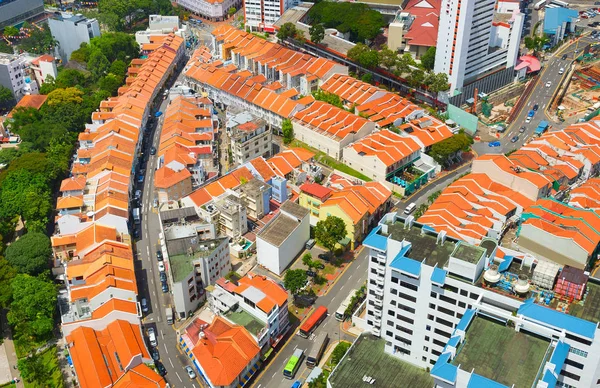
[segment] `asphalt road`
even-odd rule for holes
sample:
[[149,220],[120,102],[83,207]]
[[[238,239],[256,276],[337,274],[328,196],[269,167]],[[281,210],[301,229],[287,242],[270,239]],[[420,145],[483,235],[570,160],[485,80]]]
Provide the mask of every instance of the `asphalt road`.
[[[328,316],[317,328],[313,334],[317,335],[325,330],[329,335],[331,344],[341,339],[352,342],[355,338],[341,331],[341,323],[335,319],[334,313],[346,297],[351,291],[359,288],[367,280],[368,260],[368,250],[364,248],[325,296],[319,297],[315,303],[314,308],[323,305],[328,308]],[[295,380],[299,379],[303,381],[307,378],[311,370],[307,368],[304,362],[297,372],[293,381],[284,378],[282,373],[286,363],[297,348],[305,350],[305,355],[312,349],[312,336],[308,339],[296,335],[297,328],[291,337],[274,355],[268,366],[256,380],[253,385],[256,388],[280,388],[292,385]]]
[[[135,243],[136,259],[136,276],[140,298],[146,298],[149,305],[149,312],[143,317],[143,325],[145,330],[152,326],[156,331],[158,344],[157,349],[160,355],[160,361],[165,367],[167,371],[166,378],[171,387],[197,388],[203,386],[197,381],[191,381],[184,370],[184,366],[190,365],[187,358],[178,350],[176,333],[172,326],[166,323],[165,308],[172,305],[171,294],[162,292],[156,256],[156,252],[159,246],[159,239],[160,227],[157,210],[152,207],[155,196],[153,182],[156,160],[156,155],[150,155],[151,146],[158,148],[161,120],[155,120],[144,137],[147,139],[142,150],[143,154],[147,156],[147,161],[141,168],[145,168],[145,177],[143,183],[137,185],[136,190],[142,190],[142,196],[140,202],[142,212],[141,223],[137,226],[139,233],[139,240]],[[160,107],[152,112],[165,111],[168,100],[160,100]],[[136,181],[139,172],[139,167],[136,171]],[[160,93],[158,99],[163,98]],[[182,65],[178,70],[184,69]],[[171,82],[170,86],[175,82]]]

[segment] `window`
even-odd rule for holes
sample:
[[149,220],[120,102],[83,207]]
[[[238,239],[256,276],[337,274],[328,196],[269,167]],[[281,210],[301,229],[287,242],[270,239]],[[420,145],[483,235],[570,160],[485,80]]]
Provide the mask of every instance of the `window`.
[[449,327],[453,327],[453,325],[452,323],[448,321],[438,317],[437,319],[436,317],[436,322]]
[[394,326],[394,322],[390,320],[388,320],[387,322],[387,326],[388,325],[393,327]]
[[443,295],[440,295],[440,300],[441,300],[447,303],[454,305],[456,304],[456,300],[453,299]]
[[422,361],[425,362],[427,361],[427,358],[424,356],[422,356]]
[[396,329],[403,332],[408,334],[411,335],[413,334],[413,331],[410,329],[404,327],[400,325],[396,325]]
[[438,311],[442,312],[443,313],[451,316],[454,317],[454,312],[450,310],[440,306],[438,306]]
[[583,370],[584,366],[584,365],[580,363],[569,359],[565,359],[564,363],[568,365],[572,366],[578,369]]
[[561,370],[560,375],[562,375],[566,377],[570,378],[576,381],[578,381],[580,380],[580,376],[576,375],[573,373],[563,370]]
[[443,287],[443,289],[451,292],[458,293],[458,288],[447,284],[446,283]]
[[426,346],[423,346],[423,350],[426,352],[430,351],[428,350],[430,349]]
[[[587,358],[588,352],[572,347],[570,347],[569,352],[575,354],[584,358]],[[598,383],[599,385],[600,383],[600,382]]]
[[458,306],[462,308],[465,308],[466,306],[467,305],[463,302],[458,302]]
[[398,296],[402,298],[416,303],[416,298],[405,294],[401,292],[398,292]]
[[398,284],[399,280],[397,277],[392,276],[391,280],[392,282],[393,283]]
[[435,304],[431,303],[429,303],[429,307],[434,310],[435,310]]
[[414,291],[418,291],[418,286],[402,281],[400,281],[400,285],[403,287],[410,289]]
[[402,337],[398,335],[397,334],[394,338],[398,341],[399,341],[408,345],[411,345],[412,343],[413,342],[409,340]]
[[463,296],[468,296],[468,292],[465,290],[460,290],[460,294]]
[[398,294],[398,290],[392,288],[391,290],[391,294],[396,295]]
[[437,351],[432,349],[431,353],[434,354],[434,355],[439,357],[441,354],[441,352]]
[[391,305],[396,306],[396,301],[394,300],[393,299],[390,303]]
[[570,339],[577,342],[590,346],[592,344],[591,341],[583,339],[579,337],[566,333],[566,338]]
[[474,293],[470,293],[470,298],[475,300],[478,299],[479,295],[478,295]]
[[431,331],[431,326],[430,325],[426,325],[426,331]]
[[430,340],[430,337],[429,336],[425,336],[425,340],[426,342]]
[[446,344],[445,343],[435,339],[434,338],[432,342],[436,345],[441,347],[444,348]]
[[437,293],[436,293],[432,291],[431,293],[430,291],[430,296],[435,299],[436,297],[437,299]]
[[434,332],[439,335],[443,336],[447,338],[450,338],[451,336],[451,334],[438,329],[434,329]]
[[388,315],[393,316],[391,317],[395,316],[395,314],[391,309],[389,310],[388,311]]
[[396,317],[397,319],[401,320],[410,324],[414,324],[414,320],[403,316],[399,314],[397,314]]
[[407,311],[413,314],[415,313],[415,309],[407,306],[402,305],[398,305],[397,307],[402,310]]
[[386,331],[386,336],[392,337],[393,335],[394,334],[390,331]]
[[432,320],[432,321],[434,320],[434,316],[430,314],[428,314],[427,317],[428,320]]

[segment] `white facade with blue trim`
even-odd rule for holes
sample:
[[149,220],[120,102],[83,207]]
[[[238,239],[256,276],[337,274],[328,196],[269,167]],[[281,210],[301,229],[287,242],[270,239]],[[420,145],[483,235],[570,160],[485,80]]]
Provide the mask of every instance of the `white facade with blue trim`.
[[[496,258],[497,244],[489,240],[477,247],[453,239],[428,227],[416,223],[411,215],[405,220],[395,213],[389,213],[383,217],[379,224],[364,241],[365,247],[369,248],[369,263],[367,309],[368,328],[375,334],[386,340],[385,352],[419,367],[430,368],[437,387],[508,387],[479,374],[477,366],[472,370],[462,370],[459,365],[453,365],[452,360],[458,355],[472,321],[480,316],[548,342],[547,353],[535,373],[534,388],[560,387],[600,387],[600,333],[597,323],[584,320],[535,303],[534,298],[543,298],[538,289],[528,288],[524,293],[511,295],[499,286],[494,287],[484,281],[484,274],[491,264],[499,264],[499,271],[507,271],[509,265],[520,265],[511,258],[500,259]],[[514,288],[519,284],[513,276]],[[599,303],[589,299],[586,303]]]

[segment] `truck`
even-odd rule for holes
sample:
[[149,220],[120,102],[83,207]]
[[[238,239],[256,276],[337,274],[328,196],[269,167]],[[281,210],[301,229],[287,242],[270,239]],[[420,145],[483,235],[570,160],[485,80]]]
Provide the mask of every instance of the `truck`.
[[535,131],[535,135],[540,136],[548,129],[549,125],[547,121],[541,121]]
[[173,311],[172,307],[167,307],[165,311],[166,320],[167,324],[172,324],[174,323],[173,318]]
[[133,211],[133,215],[134,221],[137,225],[138,224],[142,221],[141,220],[140,208],[134,208]]

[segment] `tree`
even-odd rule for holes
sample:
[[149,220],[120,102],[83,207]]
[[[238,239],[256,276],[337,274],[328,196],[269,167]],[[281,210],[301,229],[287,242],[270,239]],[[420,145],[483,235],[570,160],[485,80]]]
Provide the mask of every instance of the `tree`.
[[407,80],[409,84],[412,88],[416,88],[420,87],[423,83],[425,79],[425,73],[423,70],[419,69],[414,69],[409,75],[407,79]]
[[428,197],[428,202],[429,204],[433,204],[435,201],[441,194],[442,193],[441,190],[437,190],[439,191],[436,191],[430,195]]
[[52,380],[52,372],[49,368],[49,366],[45,364],[41,355],[35,352],[32,354],[18,360],[18,367],[21,375],[24,380],[30,383],[38,383],[42,385]]
[[7,308],[11,302],[12,296],[12,292],[11,283],[17,273],[16,269],[10,265],[8,261],[0,257],[0,308]]
[[280,40],[285,40],[289,38],[295,38],[302,34],[299,32],[293,23],[289,22],[287,22],[282,25],[276,36]]
[[379,57],[379,63],[386,68],[390,70],[391,70],[396,66],[398,59],[398,53],[392,50],[387,47],[383,47],[378,53]]
[[76,61],[83,64],[87,63],[88,60],[90,55],[90,47],[87,42],[83,42],[82,44],[81,42],[80,48],[72,52],[71,55],[70,60],[72,61]]
[[539,53],[543,48],[546,45],[551,41],[547,34],[539,35],[528,36],[524,38],[524,43],[526,48],[533,51],[533,54],[537,56],[539,55]]
[[51,282],[41,277],[35,277],[25,274],[17,274],[11,284],[13,299],[7,316],[9,324],[13,326],[21,339],[29,340],[31,344],[44,340],[52,336],[52,332],[54,324],[53,316],[56,308],[57,294],[55,285]]
[[387,25],[382,15],[377,11],[371,9],[365,4],[361,3],[339,2],[330,2],[322,1],[314,5],[307,14],[311,25],[323,24],[324,28],[334,28],[343,33],[349,33],[350,40],[354,42],[364,42],[368,40],[372,40],[380,34],[382,28]]
[[46,53],[52,53],[57,43],[51,34],[49,28],[34,28],[30,30],[30,34],[27,38],[20,40],[19,47],[24,51],[31,53],[39,54]]
[[2,182],[0,189],[0,218],[5,220],[10,219],[16,216],[20,216],[25,219],[27,228],[31,224],[39,227],[38,223],[45,224],[47,221],[47,217],[52,209],[52,197],[47,182],[47,178],[41,174],[35,174],[23,169],[19,169],[8,173]]
[[9,45],[6,41],[2,40],[0,40],[0,52],[4,53],[13,54],[14,52],[13,47]]
[[306,266],[307,266],[309,270],[313,268],[314,264],[313,259],[312,261],[312,256],[310,252],[307,252],[302,258],[302,263]]
[[401,56],[398,59],[396,63],[396,72],[394,72],[398,75],[402,75],[408,73],[411,69],[411,67],[415,67],[417,65],[416,64],[413,58],[410,53],[406,53]]
[[105,76],[99,79],[98,83],[98,87],[102,90],[107,91],[110,95],[115,96],[119,88],[123,82],[122,78],[110,73]]
[[422,204],[415,210],[414,215],[415,220],[417,220],[427,211],[429,206],[426,204]]
[[228,11],[228,14],[230,17],[234,15],[237,11],[235,7],[230,7]]
[[311,41],[318,44],[319,43],[324,39],[325,35],[325,30],[322,24],[313,24],[309,29],[309,33]]
[[320,372],[322,373],[316,378],[312,380],[308,383],[308,387],[311,388],[327,388],[327,377],[324,372]]
[[114,75],[119,77],[123,77],[126,75],[127,69],[127,64],[122,60],[117,59],[111,63],[109,70],[109,73],[114,74]]
[[346,226],[344,222],[341,218],[334,216],[329,216],[325,219],[318,222],[315,228],[315,237],[317,241],[331,252],[335,249],[336,244],[346,236]]
[[4,36],[11,37],[12,37],[16,36],[20,34],[20,30],[16,27],[12,26],[8,26],[6,27],[5,27],[3,32]]
[[294,137],[293,128],[293,126],[290,119],[284,119],[282,123],[282,127],[283,141],[286,145],[291,143]]
[[461,151],[463,152],[469,150],[471,144],[473,143],[473,139],[462,131],[440,142],[433,144],[428,154],[439,164],[444,165],[448,162],[449,158]]
[[424,83],[430,91],[436,94],[442,91],[448,91],[449,87],[448,75],[445,73],[430,73],[425,76]]
[[379,64],[379,55],[377,51],[371,49],[367,46],[362,43],[357,44],[347,52],[347,56],[352,60],[357,63],[361,66],[369,69],[377,67]]
[[336,345],[336,346],[333,351],[331,357],[331,364],[335,366],[339,363],[344,356],[348,350],[350,348],[351,344],[346,342],[341,342]]
[[11,90],[5,87],[0,85],[0,106],[6,106],[14,102],[15,98]]
[[433,47],[429,47],[427,51],[421,57],[421,64],[424,69],[429,71],[433,70],[435,62],[436,50],[436,46],[431,46]]
[[46,156],[51,168],[51,178],[63,178],[69,170],[70,161],[73,149],[72,141],[71,143],[66,136],[62,139],[56,138],[52,138],[49,145]]
[[301,269],[291,269],[286,272],[284,279],[284,285],[287,290],[293,295],[298,293],[307,283],[308,278],[305,270]]
[[35,276],[41,273],[49,268],[49,262],[52,252],[49,238],[44,233],[28,232],[9,246],[6,251],[6,259],[19,273],[23,273]]
[[94,49],[90,54],[89,59],[87,63],[87,69],[91,72],[93,76],[96,80],[103,76],[107,73],[110,66],[110,63],[105,55],[98,49]]
[[341,99],[338,95],[325,91],[321,89],[317,89],[316,91],[312,93],[313,97],[317,100],[326,102],[339,108],[344,109],[344,107],[343,103]]
[[91,113],[84,109],[84,93],[81,89],[74,87],[60,88],[54,90],[50,93],[44,106],[42,107],[41,112],[45,120],[50,123],[60,124],[70,131],[77,132],[83,129],[84,124]]

